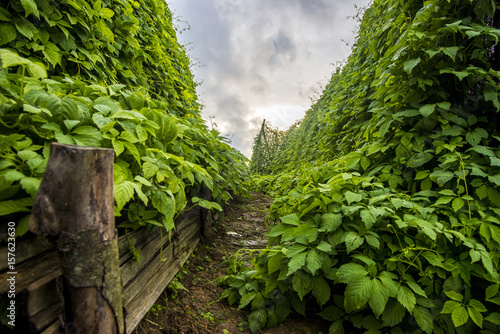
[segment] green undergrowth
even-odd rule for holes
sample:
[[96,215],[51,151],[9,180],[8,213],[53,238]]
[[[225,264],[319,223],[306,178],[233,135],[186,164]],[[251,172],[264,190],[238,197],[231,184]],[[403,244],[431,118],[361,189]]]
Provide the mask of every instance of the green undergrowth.
[[411,1],[379,0],[366,10],[355,47],[344,68],[336,72],[317,103],[308,112],[305,119],[286,136],[281,150],[265,176],[254,175],[255,189],[275,195],[268,219],[276,223],[268,234],[269,246],[255,257],[251,267],[233,265],[223,281],[227,288],[221,296],[230,302],[250,311],[247,321],[253,332],[282,323],[293,311],[309,316],[313,311],[331,323],[330,333],[345,333],[344,329],[355,327],[365,333],[498,333],[500,329],[500,191],[500,155],[499,100],[500,66],[498,2],[488,0],[464,1]]
[[[114,181],[115,214],[121,227],[136,229],[141,226],[161,226],[170,232],[174,227],[174,217],[192,205],[187,204],[190,198],[195,198],[194,203],[208,208],[219,209],[221,204],[234,196],[246,196],[247,160],[241,153],[230,147],[229,142],[214,129],[208,129],[201,118],[195,90],[196,86],[184,48],[177,41],[170,11],[163,1],[122,1],[114,0],[92,1],[51,1],[11,0],[0,5],[0,214],[2,221],[17,221],[17,236],[26,233],[29,214],[49,156],[50,143],[55,142],[64,144],[111,148],[115,150]],[[209,189],[212,199],[197,199],[201,189]]]

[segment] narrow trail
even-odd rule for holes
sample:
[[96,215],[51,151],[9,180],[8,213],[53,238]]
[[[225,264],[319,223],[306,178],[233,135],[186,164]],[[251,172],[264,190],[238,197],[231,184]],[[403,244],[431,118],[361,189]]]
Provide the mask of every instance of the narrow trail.
[[[224,289],[218,285],[218,279],[226,274],[227,266],[227,260],[241,248],[252,249],[266,248],[267,240],[265,235],[269,229],[265,223],[265,219],[268,214],[272,199],[262,194],[253,194],[253,199],[246,199],[241,202],[233,202],[225,208],[225,219],[216,219],[213,226],[213,244],[200,244],[167,289],[162,294],[150,311],[137,327],[133,334],[154,333],[178,334],[205,333],[213,334],[234,333],[251,333],[247,326],[241,325],[245,318],[246,313],[237,309],[234,304],[231,308],[226,301],[217,301]],[[292,334],[306,334],[329,333],[324,323],[291,315],[285,324],[258,333],[275,334],[283,333]]]

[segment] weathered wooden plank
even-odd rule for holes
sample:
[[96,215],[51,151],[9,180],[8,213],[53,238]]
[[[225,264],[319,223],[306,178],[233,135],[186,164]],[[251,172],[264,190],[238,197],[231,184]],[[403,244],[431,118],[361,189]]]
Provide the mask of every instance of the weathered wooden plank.
[[129,247],[129,241],[136,249],[141,250],[144,246],[150,242],[150,239],[154,238],[161,233],[159,228],[154,228],[151,230],[145,227],[144,227],[129,233],[125,235],[120,236],[118,240],[119,246],[120,262],[120,266],[125,262],[133,258],[133,253]]
[[[16,266],[18,266],[25,261],[37,256],[55,247],[45,238],[40,236],[36,236],[32,235],[32,236],[25,239],[17,240],[18,246],[15,251],[16,261]],[[7,244],[0,246],[0,272],[1,272],[7,269],[8,263],[7,259],[8,253]]]
[[63,333],[64,331],[62,328],[61,324],[59,319],[54,322],[42,332],[39,334],[56,334]]
[[[151,240],[141,248],[141,259],[140,263],[136,260],[132,258],[122,264],[120,267],[122,278],[122,283],[125,288],[142,268],[148,265],[158,253],[161,245],[161,237],[159,233],[152,236]],[[177,232],[172,236],[172,240],[177,240],[175,239],[184,234],[187,229],[199,228],[199,223],[195,220],[190,222],[188,219],[179,220],[177,227]],[[166,248],[170,247],[167,235],[163,232],[163,247]]]
[[188,247],[178,254],[178,258],[173,258],[169,261],[163,263],[161,270],[150,280],[148,285],[144,287],[143,291],[134,298],[129,304],[125,306],[125,323],[126,333],[131,333],[148,311],[166,287],[189,257],[200,241],[200,231],[198,231],[191,239],[187,239],[185,243]]
[[[160,235],[161,227],[155,227],[150,231],[146,228],[142,228],[132,232],[127,235],[123,235],[118,239],[119,246],[120,262],[120,266],[128,260],[133,258],[133,253],[129,249],[128,240],[132,241],[135,248],[141,250],[141,257],[144,261],[146,259],[142,253],[142,248],[149,243],[153,239]],[[197,207],[187,212],[182,213],[175,221],[176,231],[173,231],[173,235],[180,232],[185,226],[197,223],[200,219],[200,211]]]
[[47,307],[47,305],[51,305],[57,303],[61,303],[60,299],[60,295],[57,289],[56,279],[55,281],[54,279],[46,284],[39,286],[29,286],[23,294],[24,313],[29,316],[33,316],[41,311]]
[[42,331],[46,328],[50,326],[59,316],[62,312],[62,303],[58,302],[51,305],[47,305],[43,310],[33,316],[29,317],[30,330],[34,333],[38,333]]
[[[164,248],[163,257],[168,259],[161,263],[159,254],[160,240],[160,228],[149,231],[145,228],[129,234],[129,238],[136,239],[135,247],[141,249],[141,255],[143,259],[140,266],[136,265],[137,261],[132,258],[132,253],[128,248],[126,235],[119,238],[120,266],[124,287],[126,283],[128,290],[123,292],[124,301],[128,302],[126,307],[127,317],[126,321],[129,332],[137,325],[184,263],[195,248],[199,241],[201,232],[200,210],[196,208],[182,214],[176,221],[176,229],[172,234],[172,247],[170,247],[167,234],[163,236]],[[38,236],[22,240],[22,245],[16,249],[16,293],[22,292],[22,306],[23,312],[28,318],[29,325],[34,332],[49,334],[61,333],[62,329],[59,319],[62,309],[62,305],[57,288],[55,279],[61,275],[58,255],[51,243],[44,238]],[[3,272],[0,276],[0,293],[8,292],[7,272]],[[1,252],[3,245],[0,249],[0,255],[6,257],[6,252]],[[7,263],[6,258],[0,265]]]
[[[159,244],[156,246],[157,251],[153,260],[143,266],[141,270],[137,271],[137,275],[128,285],[124,285],[123,294],[123,302],[126,306],[143,288],[156,275],[164,269],[166,262],[160,261]],[[173,259],[177,257],[175,256],[183,251],[184,241],[191,239],[192,235],[198,234],[200,229],[199,225],[192,225],[190,228],[186,229],[184,233],[177,239],[172,242],[172,248],[170,245],[164,246],[162,257],[165,259]]]
[[[55,250],[29,260],[16,267],[16,293],[20,292],[28,286],[41,280],[46,281],[47,277],[57,277],[61,274],[57,252]],[[0,275],[0,295],[8,292],[9,286],[7,279],[9,277],[8,272],[6,272]]]

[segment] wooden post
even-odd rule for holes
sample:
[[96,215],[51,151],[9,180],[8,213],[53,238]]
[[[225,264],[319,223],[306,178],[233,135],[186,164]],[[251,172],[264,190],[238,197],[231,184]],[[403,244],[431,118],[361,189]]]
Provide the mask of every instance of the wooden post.
[[53,143],[48,163],[38,192],[36,196],[28,228],[34,233],[45,236],[55,243],[59,254],[61,269],[63,275],[64,315],[64,325],[67,333],[124,333],[121,278],[119,265],[117,237],[114,220],[113,173],[114,150],[107,149],[72,146]]

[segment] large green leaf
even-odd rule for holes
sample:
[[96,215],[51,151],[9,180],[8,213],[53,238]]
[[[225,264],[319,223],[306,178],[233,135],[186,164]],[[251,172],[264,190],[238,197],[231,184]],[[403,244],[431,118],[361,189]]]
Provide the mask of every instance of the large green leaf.
[[301,270],[299,270],[294,273],[293,277],[292,282],[293,289],[297,292],[300,299],[302,300],[305,295],[310,292],[313,288],[313,281],[311,278],[310,274],[307,273]]
[[367,275],[368,275],[368,271],[362,266],[358,264],[352,263],[348,263],[343,265],[337,270],[336,274],[338,282],[343,283],[349,283]]
[[414,294],[409,288],[405,286],[401,286],[398,292],[397,299],[401,305],[405,307],[409,312],[412,312],[416,304],[416,299]]

